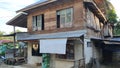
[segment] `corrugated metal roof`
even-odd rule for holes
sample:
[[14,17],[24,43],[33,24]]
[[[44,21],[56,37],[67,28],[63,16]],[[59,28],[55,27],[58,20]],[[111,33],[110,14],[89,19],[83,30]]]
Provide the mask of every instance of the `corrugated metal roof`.
[[27,28],[27,13],[23,12],[18,13],[14,18],[13,18],[6,23],[8,25],[16,26],[21,27]]
[[17,38],[17,40],[29,40],[42,39],[47,39],[60,38],[66,38],[70,37],[68,38],[73,37],[79,37],[85,34],[86,33],[88,32],[85,30],[77,30],[79,31],[75,31],[61,32],[56,33],[44,34],[35,34],[31,35],[27,33],[20,33],[16,34]]
[[120,43],[120,37],[118,38],[112,38],[111,40],[115,41],[119,41]]

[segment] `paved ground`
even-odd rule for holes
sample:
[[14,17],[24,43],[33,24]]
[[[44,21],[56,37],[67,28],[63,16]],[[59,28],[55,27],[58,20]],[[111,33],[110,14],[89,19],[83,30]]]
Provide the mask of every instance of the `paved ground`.
[[1,63],[0,68],[42,68],[39,66],[31,65],[27,64],[19,65],[15,66],[11,65],[2,64]]

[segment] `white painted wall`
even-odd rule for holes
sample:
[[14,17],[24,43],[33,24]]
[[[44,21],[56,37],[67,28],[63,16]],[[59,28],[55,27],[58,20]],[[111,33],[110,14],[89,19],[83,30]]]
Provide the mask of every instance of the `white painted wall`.
[[75,40],[74,43],[75,43],[74,47],[75,45],[74,51],[75,49],[75,60],[78,60],[83,59],[83,46],[81,42],[79,41],[81,40]]
[[84,50],[85,60],[85,64],[89,63],[89,62],[92,57],[92,47],[87,47],[87,42],[90,42],[90,39],[84,39]]
[[38,56],[32,56],[32,44],[30,43],[28,43],[28,59],[27,57],[28,61],[28,64],[34,64],[42,62],[42,57]]

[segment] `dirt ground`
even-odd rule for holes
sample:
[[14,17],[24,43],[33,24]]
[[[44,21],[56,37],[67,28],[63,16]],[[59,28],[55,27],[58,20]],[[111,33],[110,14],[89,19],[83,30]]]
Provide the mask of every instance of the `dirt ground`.
[[31,65],[29,64],[17,65],[16,66],[12,65],[1,64],[0,67],[1,68],[42,68],[39,66]]

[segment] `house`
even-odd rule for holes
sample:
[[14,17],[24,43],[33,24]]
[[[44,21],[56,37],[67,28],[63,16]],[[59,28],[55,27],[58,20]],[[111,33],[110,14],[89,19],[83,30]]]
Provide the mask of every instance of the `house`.
[[[17,11],[18,15],[14,17],[14,18],[7,22],[7,25],[9,25],[27,28],[28,32],[26,33],[18,33],[16,34],[18,42],[19,41],[27,41],[28,43],[28,64],[42,63],[43,66],[43,68],[48,60],[48,66],[50,66],[52,68],[70,68],[74,67],[76,68],[81,66],[82,67],[87,67],[87,66],[90,62],[91,58],[99,58],[97,51],[93,51],[95,50],[91,40],[91,38],[96,38],[101,39],[105,37],[103,36],[110,36],[109,31],[105,31],[105,25],[108,26],[106,22],[107,21],[105,15],[105,3],[104,5],[105,1],[103,0],[47,0],[47,1],[40,3],[42,2],[38,2],[34,4],[28,6],[24,8]],[[98,5],[101,4],[102,6]],[[96,54],[93,53],[95,52]]]

